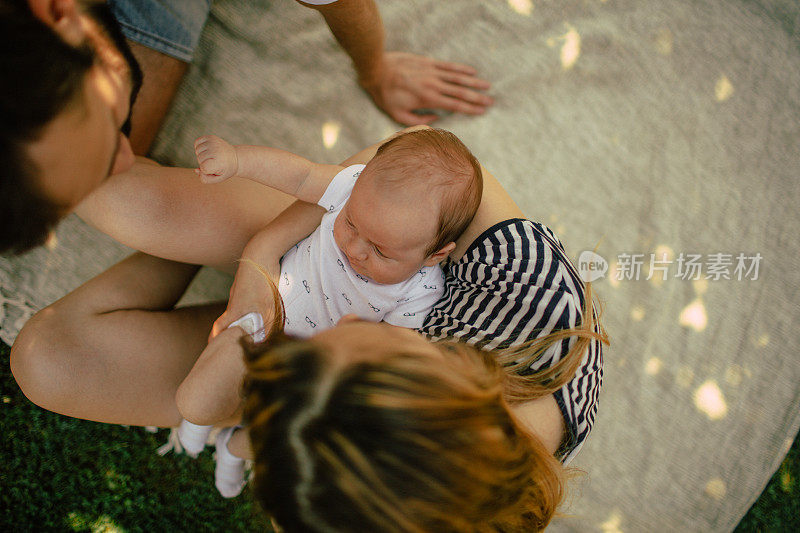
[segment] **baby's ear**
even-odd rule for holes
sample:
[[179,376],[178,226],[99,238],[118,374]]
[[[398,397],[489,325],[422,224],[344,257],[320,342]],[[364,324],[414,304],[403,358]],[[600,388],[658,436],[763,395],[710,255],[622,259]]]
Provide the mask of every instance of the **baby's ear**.
[[456,242],[450,242],[440,249],[429,256],[426,260],[424,264],[426,266],[434,266],[442,261],[454,250],[456,246]]

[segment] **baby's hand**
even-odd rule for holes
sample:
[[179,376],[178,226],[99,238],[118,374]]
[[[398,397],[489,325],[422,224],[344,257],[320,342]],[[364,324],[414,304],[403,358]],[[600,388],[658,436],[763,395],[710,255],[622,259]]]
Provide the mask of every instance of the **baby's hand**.
[[199,138],[195,141],[194,146],[199,168],[194,171],[200,175],[201,181],[207,183],[218,183],[235,175],[238,171],[238,159],[235,148],[226,141],[214,135],[207,135]]

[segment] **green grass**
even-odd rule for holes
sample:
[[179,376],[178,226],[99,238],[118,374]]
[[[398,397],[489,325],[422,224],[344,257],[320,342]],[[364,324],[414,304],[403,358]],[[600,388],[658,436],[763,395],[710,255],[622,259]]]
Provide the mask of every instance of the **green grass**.
[[[182,531],[270,531],[269,527],[253,502],[248,488],[237,498],[225,501],[213,487],[213,462],[207,450],[196,460],[180,455],[158,456],[154,451],[166,441],[167,430],[152,435],[139,428],[103,424],[74,419],[47,412],[31,404],[19,390],[10,372],[7,346],[0,344],[0,431],[3,437],[0,458],[0,531],[26,532],[69,531]],[[738,526],[737,532],[800,531],[800,441],[795,440],[791,450],[763,493]]]
[[800,531],[800,438],[800,434],[794,441],[790,450],[778,470],[772,477],[764,491],[735,529],[735,533],[756,532],[795,532]]
[[141,428],[104,424],[74,419],[43,410],[30,403],[17,386],[10,371],[8,347],[2,343],[0,350],[0,431],[2,435],[0,471],[0,532],[88,531],[165,532],[190,531],[271,531],[247,489],[234,500],[223,499],[213,486],[213,461],[209,449],[196,460],[171,453],[161,457],[154,451],[167,440],[167,430],[152,435]]

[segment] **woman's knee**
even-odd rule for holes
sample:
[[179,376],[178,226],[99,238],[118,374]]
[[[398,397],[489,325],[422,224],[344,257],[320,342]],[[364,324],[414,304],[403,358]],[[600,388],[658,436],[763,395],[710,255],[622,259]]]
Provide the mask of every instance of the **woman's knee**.
[[66,380],[65,369],[66,362],[71,356],[71,347],[76,345],[70,342],[70,335],[63,326],[64,316],[54,307],[48,307],[33,316],[21,330],[12,346],[10,356],[10,365],[12,373],[20,388],[28,399],[39,406],[52,410],[57,406],[67,392],[64,386]]

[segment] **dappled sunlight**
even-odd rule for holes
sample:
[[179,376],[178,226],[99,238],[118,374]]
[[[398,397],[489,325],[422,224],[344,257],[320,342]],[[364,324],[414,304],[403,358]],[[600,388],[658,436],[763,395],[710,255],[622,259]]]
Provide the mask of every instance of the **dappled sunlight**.
[[58,247],[58,239],[56,233],[52,230],[48,235],[45,241],[44,245],[47,249],[51,251]]
[[622,533],[621,525],[622,519],[621,513],[618,509],[614,509],[609,516],[607,520],[600,525],[601,530],[605,533]]
[[533,10],[533,4],[531,0],[508,0],[508,4],[512,10],[521,15],[530,16]]
[[764,347],[768,345],[770,340],[770,336],[766,333],[764,333],[757,337],[754,342],[757,347]]
[[565,41],[561,48],[560,59],[564,70],[567,70],[573,67],[580,55],[580,50],[581,40],[580,36],[576,30],[568,25],[569,31],[562,37]]
[[652,357],[646,364],[645,368],[645,372],[647,375],[654,376],[660,372],[663,366],[662,361],[656,357]]
[[608,279],[609,283],[612,288],[618,288],[620,284],[620,273],[619,264],[616,260],[610,264],[609,269]]
[[729,99],[732,95],[734,91],[733,86],[728,78],[723,74],[716,83],[715,88],[715,97],[718,102],[723,102]]
[[741,366],[737,364],[733,364],[726,370],[725,375],[725,380],[727,384],[732,386],[736,386],[740,385],[744,378],[746,372]]
[[654,42],[655,47],[657,52],[662,55],[667,56],[672,53],[674,44],[674,38],[672,32],[667,28],[660,28],[657,33]]
[[87,514],[82,513],[70,512],[66,518],[66,523],[75,531],[84,531],[88,530],[94,533],[124,533],[124,529],[113,522],[113,521],[108,515],[102,515],[95,519],[90,518]]
[[709,380],[701,385],[695,392],[694,397],[694,401],[696,408],[705,414],[712,420],[718,420],[724,418],[727,414],[727,405],[721,391],[715,381]]
[[702,279],[692,280],[692,284],[695,291],[698,296],[705,294],[708,288],[708,280],[703,278]]
[[338,141],[341,129],[341,125],[336,122],[325,122],[322,127],[322,136],[323,144],[326,149],[331,149]]
[[705,330],[708,320],[705,307],[702,301],[698,298],[688,305],[681,313],[679,319],[680,325],[694,330],[698,332]]
[[638,322],[642,321],[645,316],[645,311],[642,307],[637,305],[632,308],[630,314],[631,318],[634,322]]
[[722,479],[718,478],[711,478],[707,483],[705,487],[705,493],[709,496],[716,500],[721,500],[725,497],[727,490],[726,484]]

